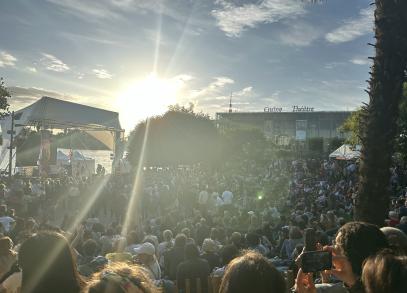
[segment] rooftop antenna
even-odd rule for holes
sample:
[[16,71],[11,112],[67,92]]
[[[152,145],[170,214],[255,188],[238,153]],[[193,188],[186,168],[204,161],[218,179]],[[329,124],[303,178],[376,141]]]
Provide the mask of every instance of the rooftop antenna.
[[232,113],[232,100],[233,92],[231,92],[230,99],[229,107],[229,111],[227,112]]

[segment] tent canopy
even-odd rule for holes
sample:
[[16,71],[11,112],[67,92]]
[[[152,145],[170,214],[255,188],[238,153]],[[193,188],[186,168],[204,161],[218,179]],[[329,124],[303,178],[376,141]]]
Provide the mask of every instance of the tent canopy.
[[360,158],[361,152],[361,146],[359,145],[354,146],[354,147],[348,144],[344,144],[336,150],[329,155],[329,158],[334,158],[340,160],[351,160]]
[[62,129],[72,127],[81,128],[85,130],[103,130],[122,131],[119,120],[119,114],[115,112],[66,101],[44,96],[39,100],[28,106],[15,112],[15,117],[16,123],[22,122],[26,125],[35,126],[40,125],[49,128],[58,128]]
[[[109,150],[115,150],[116,134],[118,132],[124,133],[119,121],[119,113],[66,101],[44,96],[39,100],[28,106],[15,112],[14,117],[14,126],[15,136],[18,136],[24,126],[29,126],[40,127],[46,129],[57,129],[78,128],[88,133],[106,146]],[[11,129],[11,114],[0,120],[3,142],[0,152],[0,166],[5,166],[8,157],[10,141],[10,136],[7,132]]]
[[[108,148],[113,150],[115,142],[115,132],[123,132],[119,120],[119,113],[66,101],[44,96],[39,100],[28,106],[15,112],[15,131],[17,136],[23,127],[18,125],[29,126],[40,126],[46,129],[55,129],[78,128],[84,131],[102,143]],[[10,115],[3,119],[1,123],[3,136],[3,141],[8,139],[7,131],[11,129],[11,118]]]

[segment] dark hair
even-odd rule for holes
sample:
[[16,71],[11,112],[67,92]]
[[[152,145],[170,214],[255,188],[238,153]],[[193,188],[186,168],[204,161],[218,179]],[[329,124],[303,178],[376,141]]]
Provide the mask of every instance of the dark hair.
[[174,245],[177,247],[184,247],[186,243],[187,239],[186,235],[184,234],[179,234],[175,237],[175,241]]
[[260,244],[260,236],[258,234],[254,233],[248,233],[246,236],[246,240],[249,247],[251,247],[256,246]]
[[64,236],[55,232],[41,232],[27,239],[21,246],[19,253],[19,264],[22,270],[22,280],[21,293],[46,293],[50,292],[71,293],[80,292],[85,284],[78,273],[76,264],[73,257],[71,249],[68,242]]
[[360,276],[362,272],[362,265],[366,258],[375,254],[381,250],[388,247],[388,243],[385,236],[379,228],[372,224],[361,222],[350,222],[339,228],[336,239],[336,244],[343,250],[344,254],[349,260],[352,266],[353,273]]
[[226,265],[231,261],[238,255],[239,251],[237,247],[233,244],[229,244],[231,245],[225,245],[221,250],[221,256],[222,264],[225,265]]
[[97,252],[98,246],[97,242],[96,241],[92,239],[89,239],[84,242],[82,247],[83,253],[87,256],[95,256]]
[[185,255],[185,259],[190,259],[194,258],[199,257],[199,252],[198,248],[195,244],[191,243],[187,243],[184,250]]
[[271,263],[267,259],[257,252],[250,251],[231,261],[228,266],[222,279],[219,293],[244,293],[248,292],[265,293],[286,293],[286,285],[283,277]]
[[362,278],[366,293],[385,293],[389,292],[394,293],[404,293],[407,287],[407,256],[396,256],[391,250],[385,250],[374,256],[368,258],[363,267]]

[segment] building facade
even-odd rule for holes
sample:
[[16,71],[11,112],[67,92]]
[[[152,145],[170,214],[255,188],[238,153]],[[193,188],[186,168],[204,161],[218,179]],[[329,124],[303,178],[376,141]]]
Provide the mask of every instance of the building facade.
[[225,112],[216,114],[217,126],[220,128],[232,127],[255,128],[261,130],[268,139],[274,140],[277,144],[286,145],[293,141],[304,141],[310,138],[321,138],[325,139],[340,138],[344,138],[345,134],[341,133],[338,129],[351,114],[353,112],[347,111],[315,111],[311,108],[290,112],[284,112],[279,108],[265,108],[265,112]]

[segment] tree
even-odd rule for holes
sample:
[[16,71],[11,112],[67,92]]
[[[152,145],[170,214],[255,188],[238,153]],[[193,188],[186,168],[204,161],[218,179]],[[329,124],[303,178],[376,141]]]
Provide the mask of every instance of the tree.
[[223,130],[221,136],[222,155],[223,161],[236,161],[253,160],[259,163],[264,160],[265,151],[269,143],[267,142],[263,132],[257,128],[238,126],[233,126]]
[[12,97],[11,96],[5,85],[4,80],[3,78],[0,78],[0,117],[5,115],[8,114],[9,108],[9,106],[8,99]]
[[143,157],[143,165],[150,166],[174,166],[182,164],[210,163],[217,160],[219,153],[218,134],[215,126],[208,116],[202,113],[195,113],[192,106],[187,108],[177,105],[170,107],[164,115],[150,118],[146,121],[139,123],[129,136],[128,150],[130,163],[134,166],[138,165],[141,157]]
[[348,136],[345,141],[347,143],[353,146],[357,145],[361,143],[360,139],[361,135],[361,131],[362,113],[363,113],[361,108],[359,108],[350,115],[339,128],[340,132],[348,134]]
[[362,130],[361,134],[362,150],[360,170],[359,188],[355,206],[355,219],[372,223],[382,226],[388,212],[390,192],[389,186],[391,161],[394,149],[394,143],[397,130],[397,122],[400,100],[402,96],[402,89],[407,63],[407,1],[393,0],[375,0],[375,38],[376,38],[374,63],[372,69],[368,92],[370,101],[362,110]]

